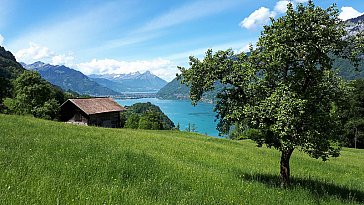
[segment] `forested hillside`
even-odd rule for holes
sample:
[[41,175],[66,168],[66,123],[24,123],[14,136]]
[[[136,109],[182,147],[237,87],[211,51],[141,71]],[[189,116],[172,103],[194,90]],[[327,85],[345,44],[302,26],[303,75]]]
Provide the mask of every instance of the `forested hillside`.
[[59,105],[63,103],[68,98],[74,95],[70,93],[66,93],[59,88],[42,79],[40,75],[33,71],[28,71],[24,69],[20,63],[18,63],[13,55],[10,51],[6,51],[5,48],[0,46],[0,113],[31,115],[42,118],[51,119],[57,118]]
[[7,97],[10,97],[12,94],[13,87],[11,82],[16,78],[22,73],[26,70],[17,62],[15,58],[11,52],[5,50],[5,48],[0,46],[0,113],[2,109],[3,110],[4,110],[3,99]]
[[126,106],[127,111],[122,113],[122,118],[124,122],[124,127],[127,128],[140,129],[163,130],[170,130],[175,128],[174,123],[163,113],[159,107],[149,102],[145,103],[136,103],[131,106]]

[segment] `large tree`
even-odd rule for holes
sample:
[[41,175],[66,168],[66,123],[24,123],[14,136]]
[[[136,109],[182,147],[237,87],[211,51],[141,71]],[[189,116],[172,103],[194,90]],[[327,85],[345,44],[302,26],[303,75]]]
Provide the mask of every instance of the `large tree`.
[[[58,112],[59,104],[55,98],[61,97],[59,98],[62,99],[63,93],[54,88],[53,86],[41,78],[40,74],[34,71],[26,71],[17,78],[14,82],[14,99],[8,98],[5,103],[10,110],[15,113],[24,115],[29,114],[39,118],[52,119],[56,118]],[[62,96],[57,96],[57,94],[61,94]]]
[[215,108],[218,114],[219,121],[218,128],[221,133],[228,133],[233,129],[244,130],[260,147],[264,144],[269,147],[275,148],[281,152],[280,173],[283,188],[290,184],[290,158],[294,150],[298,149],[315,158],[321,158],[326,161],[329,156],[338,156],[340,149],[339,144],[341,128],[339,110],[346,92],[344,84],[334,73],[333,60],[336,56],[353,59],[352,50],[356,46],[350,46],[353,38],[347,36],[343,23],[338,17],[338,10],[334,5],[326,9],[315,6],[311,0],[306,4],[298,4],[295,10],[292,4],[288,4],[287,14],[273,21],[264,28],[254,50],[252,45],[249,54],[241,53],[236,55],[232,50],[213,52],[208,50],[204,59],[200,61],[197,57],[190,56],[190,68],[179,67],[183,82],[190,86],[190,97],[193,103],[197,103],[204,92],[213,89],[214,82],[218,81],[227,85],[225,90],[218,94],[219,99]]

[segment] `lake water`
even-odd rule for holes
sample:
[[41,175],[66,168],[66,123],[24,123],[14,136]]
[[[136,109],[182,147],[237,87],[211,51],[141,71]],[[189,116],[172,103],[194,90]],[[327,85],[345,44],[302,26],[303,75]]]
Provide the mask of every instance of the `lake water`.
[[188,128],[188,124],[194,124],[197,129],[197,133],[206,134],[212,136],[218,137],[218,132],[216,129],[217,122],[215,122],[215,118],[216,114],[213,110],[214,105],[212,104],[200,102],[195,106],[192,105],[190,101],[184,100],[162,100],[155,98],[141,98],[139,99],[116,99],[114,100],[123,106],[129,106],[135,103],[144,102],[150,102],[160,107],[161,110],[173,121],[175,125],[180,124],[180,130],[184,130]]

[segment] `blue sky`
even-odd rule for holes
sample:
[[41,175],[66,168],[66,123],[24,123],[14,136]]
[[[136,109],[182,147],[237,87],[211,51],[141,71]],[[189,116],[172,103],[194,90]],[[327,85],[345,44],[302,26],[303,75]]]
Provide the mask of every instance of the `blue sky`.
[[[40,60],[52,64],[64,64],[87,74],[124,73],[149,70],[167,80],[173,79],[177,70],[176,65],[188,66],[188,56],[193,55],[201,57],[208,48],[218,50],[231,48],[238,52],[246,50],[249,43],[255,43],[260,33],[263,24],[268,23],[269,17],[278,17],[284,14],[287,1],[263,0],[137,0],[82,0],[78,1],[72,0],[0,0],[0,44],[15,54],[18,61],[30,63]],[[316,4],[325,8],[335,2],[341,12],[340,16],[344,19],[357,16],[364,12],[364,5],[361,0],[315,0]],[[292,0],[293,3],[306,2],[306,0]]]

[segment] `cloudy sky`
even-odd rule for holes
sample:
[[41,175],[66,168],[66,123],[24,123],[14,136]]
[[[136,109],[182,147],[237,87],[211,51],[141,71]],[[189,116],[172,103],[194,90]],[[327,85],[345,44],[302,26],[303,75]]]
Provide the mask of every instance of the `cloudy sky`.
[[[188,66],[188,56],[192,55],[201,57],[208,48],[218,50],[231,48],[237,52],[246,50],[249,43],[255,43],[260,33],[263,24],[269,23],[269,17],[279,17],[285,13],[287,1],[263,0],[152,0],[84,0],[80,1],[66,0],[0,0],[0,44],[15,54],[17,60],[27,63],[42,61],[52,64],[63,64],[87,74],[123,73],[149,70],[153,73],[169,81],[175,77],[177,70],[176,65]],[[325,8],[335,2],[340,12],[340,18],[345,19],[356,17],[364,13],[364,7],[363,0],[315,0],[316,4]],[[294,4],[307,2],[305,0],[291,0]]]

